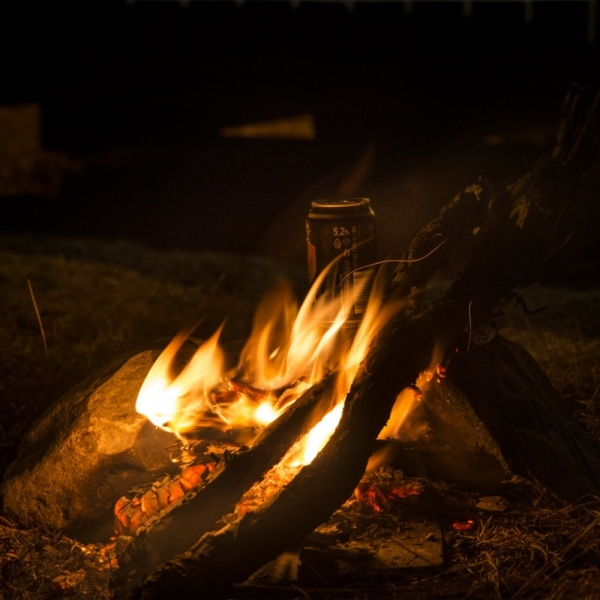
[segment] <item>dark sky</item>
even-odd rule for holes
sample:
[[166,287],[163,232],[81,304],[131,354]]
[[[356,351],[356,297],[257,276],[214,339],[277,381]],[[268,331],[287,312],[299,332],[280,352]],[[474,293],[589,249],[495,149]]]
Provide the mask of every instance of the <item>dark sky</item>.
[[[67,180],[57,199],[21,198],[18,203],[1,200],[7,209],[0,230],[133,240],[157,248],[187,247],[277,254],[277,248],[302,244],[303,221],[310,199],[351,189],[353,195],[369,195],[386,222],[382,235],[388,248],[403,241],[462,186],[481,173],[494,177],[518,176],[542,150],[543,142],[527,143],[527,131],[556,125],[564,96],[570,83],[597,84],[600,75],[598,42],[589,43],[589,2],[534,1],[529,23],[523,2],[472,2],[470,16],[466,16],[463,2],[413,2],[411,12],[403,2],[355,2],[350,9],[344,3],[249,1],[244,3],[192,1],[185,9],[179,2],[72,1],[0,2],[0,103],[39,102],[42,108],[45,148],[67,152],[87,167]],[[220,127],[307,113],[315,115],[317,136],[313,142],[290,140],[235,140],[219,138]],[[483,140],[500,133],[519,142],[492,149]]]
[[208,85],[255,86],[277,82],[293,87],[318,83],[320,79],[347,74],[360,62],[393,65],[407,78],[406,83],[428,87],[433,92],[446,89],[455,101],[461,85],[478,82],[479,96],[500,92],[505,84],[534,78],[541,81],[586,75],[591,65],[587,51],[589,2],[583,1],[532,1],[531,21],[527,23],[524,1],[472,2],[470,18],[465,16],[464,2],[413,2],[409,13],[405,2],[357,2],[350,11],[343,2],[299,2],[296,9],[289,2],[249,0],[240,6],[227,1],[191,1],[186,9],[177,1],[2,2],[3,82],[2,100],[49,99],[76,88],[88,93],[117,94],[145,91],[171,93],[201,91]]

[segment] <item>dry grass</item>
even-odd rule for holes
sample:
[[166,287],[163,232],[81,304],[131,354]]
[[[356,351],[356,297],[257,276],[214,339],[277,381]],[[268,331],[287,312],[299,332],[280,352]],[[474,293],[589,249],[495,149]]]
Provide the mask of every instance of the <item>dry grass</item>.
[[[467,596],[500,598],[583,598],[581,586],[576,588],[559,585],[562,575],[584,570],[587,574],[595,573],[600,574],[600,551],[598,547],[598,539],[600,516],[600,502],[597,498],[586,506],[548,507],[540,500],[530,508],[524,507],[495,516],[480,519],[474,532],[457,532],[448,538],[454,565],[448,571],[456,576],[461,574],[468,579],[469,590]],[[595,598],[600,590],[600,578],[595,578]]]
[[99,545],[84,545],[60,535],[40,529],[23,530],[0,518],[0,596],[1,600],[42,600],[60,597],[64,595],[79,598],[83,600],[109,600],[111,596],[109,584],[111,579],[110,555]]

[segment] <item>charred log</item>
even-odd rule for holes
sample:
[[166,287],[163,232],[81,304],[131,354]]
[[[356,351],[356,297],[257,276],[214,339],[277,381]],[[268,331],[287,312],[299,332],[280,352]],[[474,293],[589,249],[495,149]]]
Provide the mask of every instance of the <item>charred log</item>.
[[481,177],[478,183],[466,187],[441,210],[439,215],[416,234],[413,238],[389,285],[389,291],[402,296],[410,295],[412,288],[421,289],[426,285],[438,269],[449,270],[449,265],[454,262],[457,267],[468,253],[474,238],[474,232],[481,224],[485,217],[488,205],[493,196],[489,183]]
[[279,462],[290,446],[311,429],[331,408],[330,402],[333,378],[328,376],[306,392],[284,413],[261,433],[250,448],[246,448],[234,453],[227,453],[214,470],[206,478],[202,486],[186,495],[181,502],[173,504],[146,521],[137,531],[133,542],[125,548],[120,557],[123,566],[120,585],[128,587],[162,563],[189,549],[206,532],[215,528],[218,520],[233,510],[242,495],[273,466]]
[[588,430],[574,417],[543,371],[524,347],[497,335],[492,341],[454,358],[448,367],[445,379],[424,391],[422,401],[408,419],[415,424],[415,439],[402,442],[391,442],[392,464],[408,476],[453,481],[465,488],[497,494],[510,472],[535,480],[559,497],[573,503],[585,495],[600,495],[600,447]]
[[[262,507],[217,532],[208,533],[189,551],[159,568],[143,585],[142,598],[185,598],[198,591],[198,582],[202,582],[202,594],[208,598],[227,593],[230,583],[244,580],[261,566],[288,548],[291,544],[298,543],[316,527],[327,519],[351,494],[362,477],[376,437],[388,418],[397,393],[416,379],[420,371],[428,365],[433,345],[429,318],[422,317],[408,320],[389,329],[378,345],[378,351],[371,354],[346,400],[342,419],[328,443],[311,464],[306,466],[280,493],[268,499]],[[403,372],[401,377],[389,377],[390,372],[397,374],[399,368]],[[402,343],[405,339],[416,340],[414,344]]]

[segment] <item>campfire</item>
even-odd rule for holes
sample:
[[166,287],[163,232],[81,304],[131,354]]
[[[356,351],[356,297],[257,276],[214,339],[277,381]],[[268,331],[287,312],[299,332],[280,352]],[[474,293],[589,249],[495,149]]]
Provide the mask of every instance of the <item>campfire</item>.
[[[264,298],[257,310],[251,334],[241,353],[237,367],[227,369],[225,351],[218,343],[220,330],[200,346],[181,372],[173,374],[173,360],[187,337],[183,334],[176,337],[154,363],[138,394],[136,409],[156,425],[174,434],[179,441],[171,448],[183,469],[179,477],[153,486],[148,492],[119,500],[115,508],[117,534],[132,534],[150,517],[183,498],[185,494],[205,482],[225,453],[253,444],[263,429],[287,411],[306,392],[327,376],[331,383],[318,400],[323,407],[314,417],[316,424],[291,446],[275,467],[279,476],[270,478],[272,483],[277,479],[281,488],[304,466],[310,464],[329,439],[339,422],[345,398],[374,338],[402,308],[402,302],[390,299],[384,302],[384,279],[381,275],[374,283],[363,318],[357,325],[349,322],[349,308],[343,306],[340,298],[316,297],[332,265],[316,279],[302,305],[298,307],[289,284],[282,282]],[[251,502],[244,496],[235,512],[258,509],[258,496],[250,489]],[[392,431],[401,425],[398,409],[395,420],[386,426],[386,431]]]
[[[287,283],[280,282],[257,307],[251,333],[241,349],[220,342],[221,329],[199,344],[192,339],[192,329],[177,336],[152,361],[143,352],[119,362],[111,373],[120,381],[135,382],[135,426],[153,433],[144,447],[168,455],[168,460],[155,462],[126,492],[106,491],[115,535],[107,547],[119,595],[146,599],[231,596],[233,586],[259,580],[269,563],[286,572],[312,567],[321,581],[347,564],[349,543],[390,571],[401,547],[406,548],[407,529],[396,520],[402,513],[447,522],[454,536],[484,535],[472,514],[452,507],[443,487],[431,484],[437,478],[491,489],[478,497],[478,509],[492,513],[506,509],[506,499],[491,490],[528,481],[567,503],[600,494],[600,446],[570,412],[533,357],[521,346],[497,334],[496,321],[511,303],[531,313],[522,296],[537,272],[568,241],[572,210],[597,190],[600,96],[585,92],[569,95],[556,149],[525,176],[498,194],[483,178],[460,193],[416,236],[401,260],[384,262],[371,284],[368,303],[360,321],[351,318],[347,304],[320,291],[328,275],[323,270],[299,307]],[[33,467],[15,467],[3,485],[5,507],[19,515],[19,485],[43,495]],[[441,544],[439,528],[421,531],[424,549],[413,566],[441,564],[424,542]],[[104,375],[90,383],[87,399],[114,389]],[[376,550],[361,537],[375,522],[385,533]],[[598,515],[590,509],[581,539],[593,534]],[[511,586],[517,595],[527,593],[531,584],[521,581]],[[135,377],[127,377],[127,364],[135,364]],[[489,525],[492,537],[501,535]]]

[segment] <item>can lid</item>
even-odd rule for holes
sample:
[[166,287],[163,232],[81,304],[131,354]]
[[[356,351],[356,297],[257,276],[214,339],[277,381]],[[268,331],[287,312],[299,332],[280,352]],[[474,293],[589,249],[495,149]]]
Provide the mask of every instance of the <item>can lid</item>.
[[312,201],[312,207],[318,209],[340,210],[355,209],[366,209],[370,207],[370,199],[366,198],[343,198],[341,199],[329,199]]
[[338,198],[340,199],[322,200],[312,200],[311,205],[315,208],[326,208],[343,210],[349,208],[366,208],[371,205],[371,200],[368,198]]

